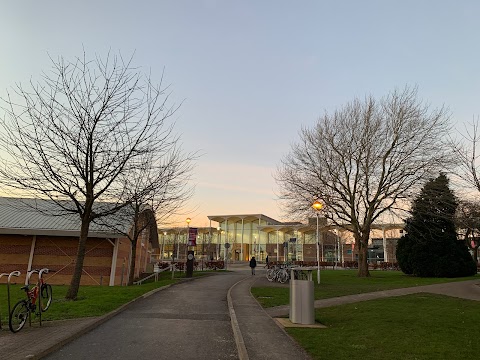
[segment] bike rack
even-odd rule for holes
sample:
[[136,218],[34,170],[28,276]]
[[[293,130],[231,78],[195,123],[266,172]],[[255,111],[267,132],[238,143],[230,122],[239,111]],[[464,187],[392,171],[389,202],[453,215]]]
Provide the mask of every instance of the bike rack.
[[[7,276],[8,274],[7,285],[7,289],[8,309],[8,316],[10,322],[11,310],[10,290],[10,284],[12,275],[17,277],[20,276],[21,272],[19,271],[14,271],[9,274],[8,273],[4,273],[0,274],[0,278],[3,276]],[[1,320],[1,313],[0,316],[0,329],[2,329]]]
[[[26,286],[30,284],[30,278],[32,274],[37,273],[38,273],[37,285],[38,289],[38,295],[37,300],[38,304],[39,322],[40,326],[42,326],[42,304],[41,287],[41,283],[40,281],[42,277],[43,273],[48,273],[50,269],[46,268],[42,268],[44,269],[36,270],[32,270],[27,272],[26,282]],[[31,320],[32,316],[29,316],[29,324],[31,327]]]
[[[31,270],[27,272],[26,280],[25,281],[25,285],[30,285],[30,279],[31,275],[35,273],[39,273],[39,270]],[[32,317],[31,315],[27,318],[29,318],[29,325],[31,328],[31,323]],[[41,309],[40,311],[40,326],[41,324]],[[39,297],[41,297],[40,294],[39,292]],[[40,307],[40,304],[39,305]]]
[[40,269],[38,273],[38,280],[37,284],[39,291],[38,299],[39,313],[39,321],[41,327],[42,325],[42,304],[41,285],[41,280],[43,273],[44,273],[48,274],[49,270],[48,268],[42,268],[44,269]]

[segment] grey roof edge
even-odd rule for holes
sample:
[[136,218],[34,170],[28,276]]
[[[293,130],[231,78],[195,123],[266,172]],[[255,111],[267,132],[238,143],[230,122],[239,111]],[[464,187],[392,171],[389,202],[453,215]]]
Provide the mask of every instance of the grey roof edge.
[[[43,229],[38,229],[16,228],[0,228],[0,234],[13,235],[32,235],[55,236],[76,237],[80,237],[80,232],[76,230],[65,230]],[[125,235],[120,233],[106,232],[89,232],[88,237],[91,238],[93,237],[98,238],[122,238],[126,237]]]
[[220,215],[210,215],[206,217],[211,221],[220,222],[217,220],[221,219],[223,220],[236,219],[255,218],[255,220],[258,220],[263,219],[263,220],[272,222],[273,223],[279,224],[283,223],[266,215],[257,213],[254,213],[250,214],[242,214]]

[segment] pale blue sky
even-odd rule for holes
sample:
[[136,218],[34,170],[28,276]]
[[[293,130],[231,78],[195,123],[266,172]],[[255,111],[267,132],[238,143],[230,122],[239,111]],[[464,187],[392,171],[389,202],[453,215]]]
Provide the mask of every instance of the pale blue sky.
[[157,81],[165,68],[165,83],[171,84],[172,100],[185,102],[176,115],[176,130],[181,133],[185,150],[203,152],[196,169],[196,194],[188,207],[198,209],[191,213],[192,225],[208,225],[207,215],[243,213],[261,213],[282,220],[275,198],[275,184],[272,175],[282,156],[286,154],[302,126],[311,126],[324,111],[331,111],[357,96],[369,95],[382,96],[397,86],[418,85],[420,96],[435,106],[447,105],[460,129],[480,111],[480,53],[479,48],[480,20],[480,1],[387,1],[285,1],[277,0],[225,1],[215,0],[135,1],[87,1],[26,1],[3,1],[0,6],[0,32],[2,36],[0,58],[0,94],[17,82],[24,83],[50,67],[48,55],[71,58],[81,54],[84,46],[88,54],[105,54],[110,49],[128,56],[135,52],[134,63],[151,72]]

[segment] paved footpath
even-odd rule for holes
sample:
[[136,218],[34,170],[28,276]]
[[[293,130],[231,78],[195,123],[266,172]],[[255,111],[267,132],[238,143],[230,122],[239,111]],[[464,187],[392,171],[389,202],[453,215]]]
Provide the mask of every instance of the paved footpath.
[[230,319],[226,295],[229,287],[245,276],[239,273],[225,273],[215,276],[209,276],[173,286],[135,303],[105,323],[46,357],[46,359],[238,359],[237,350]]
[[231,293],[233,300],[233,307],[248,354],[246,359],[285,360],[296,359],[294,360],[310,359],[306,352],[300,347],[286,333],[283,328],[276,323],[257,302],[250,292],[250,288],[256,281],[266,279],[263,271],[257,271],[257,275],[248,278],[240,282],[232,288]]

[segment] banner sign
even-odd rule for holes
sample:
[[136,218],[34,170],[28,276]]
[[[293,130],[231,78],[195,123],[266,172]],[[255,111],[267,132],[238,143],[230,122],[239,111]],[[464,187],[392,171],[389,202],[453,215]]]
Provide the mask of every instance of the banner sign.
[[196,246],[196,241],[198,232],[198,228],[189,228],[188,241],[188,246]]

